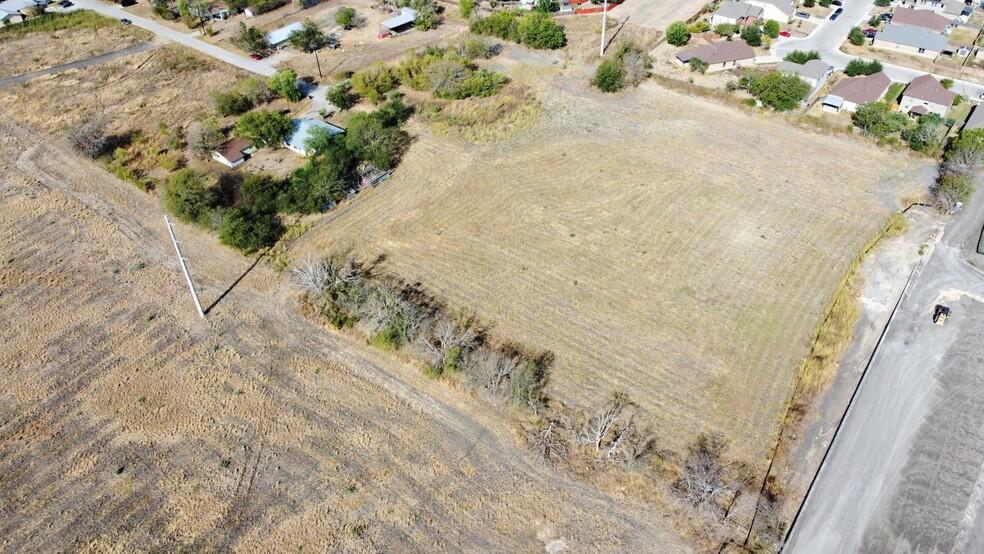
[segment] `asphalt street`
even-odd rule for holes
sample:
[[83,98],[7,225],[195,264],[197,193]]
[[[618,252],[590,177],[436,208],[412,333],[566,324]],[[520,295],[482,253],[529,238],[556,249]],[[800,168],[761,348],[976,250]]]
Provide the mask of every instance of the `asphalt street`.
[[[789,52],[795,50],[815,50],[821,53],[822,59],[837,69],[843,69],[854,57],[843,52],[839,49],[853,26],[865,28],[874,4],[874,0],[849,0],[844,2],[844,12],[835,21],[811,19],[812,23],[819,23],[818,27],[807,37],[776,40],[769,51],[778,59],[782,59]],[[894,81],[907,83],[924,72],[902,66],[883,64],[885,73]],[[952,91],[972,99],[977,99],[984,91],[984,85],[968,81],[954,80]]]
[[[979,192],[967,210],[949,224],[907,293],[864,379],[783,552],[794,554],[915,551],[984,552],[984,493],[984,431],[984,402],[979,393],[984,379],[984,275],[966,261],[979,238],[984,217],[984,193]],[[954,314],[943,327],[935,325],[931,317],[936,303],[949,304]]]
[[92,57],[87,59],[75,61],[65,64],[36,71],[13,76],[8,78],[0,79],[0,89],[16,84],[22,83],[44,75],[54,74],[73,69],[77,69],[107,62],[122,57],[149,50],[161,45],[157,42],[149,42],[127,48]]

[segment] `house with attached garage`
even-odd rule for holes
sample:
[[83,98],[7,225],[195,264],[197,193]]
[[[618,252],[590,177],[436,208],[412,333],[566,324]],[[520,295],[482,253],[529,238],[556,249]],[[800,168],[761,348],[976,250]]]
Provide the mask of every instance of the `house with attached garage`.
[[966,23],[973,10],[973,2],[970,0],[901,0],[900,6],[904,8],[914,8],[932,11],[951,19],[956,19],[961,22]]
[[697,58],[708,64],[707,73],[740,67],[755,66],[755,54],[754,49],[741,39],[733,41],[719,41],[678,53],[675,58],[681,65],[688,65],[692,59]]
[[934,113],[942,117],[946,116],[955,99],[957,94],[944,88],[934,76],[928,74],[913,79],[903,91],[899,109],[900,112],[915,115],[925,115],[929,113]]
[[743,0],[748,3],[763,8],[763,18],[769,20],[774,20],[783,23],[789,21],[792,17],[798,2],[794,0]]
[[935,60],[944,52],[952,51],[947,37],[926,28],[909,25],[903,25],[889,24],[875,35],[872,43],[872,47],[891,50]]
[[735,2],[726,2],[721,5],[718,10],[712,13],[710,17],[710,23],[712,28],[722,24],[727,24],[736,25],[743,28],[748,25],[763,18],[764,11],[762,7],[750,4],[744,1],[737,1]]
[[858,106],[865,103],[874,102],[882,99],[892,82],[890,78],[883,71],[868,76],[847,78],[840,81],[822,101],[822,110],[838,113],[843,110],[855,112]]
[[811,86],[811,90],[805,101],[808,101],[826,82],[829,77],[833,72],[834,68],[827,63],[818,59],[814,59],[802,64],[786,61],[779,64],[778,71],[789,74],[795,75]]

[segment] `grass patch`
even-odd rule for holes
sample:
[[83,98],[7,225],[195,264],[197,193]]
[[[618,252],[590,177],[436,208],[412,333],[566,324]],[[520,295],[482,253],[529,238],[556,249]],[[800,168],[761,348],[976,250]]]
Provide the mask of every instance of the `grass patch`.
[[113,25],[120,25],[114,19],[108,18],[88,10],[78,10],[78,11],[54,13],[47,13],[39,17],[27,20],[21,23],[10,25],[0,28],[0,41],[22,36],[33,33],[43,33],[75,28],[90,29],[97,29]]
[[892,83],[886,92],[883,98],[883,101],[890,105],[896,103],[905,86],[905,83]]
[[426,114],[427,119],[437,133],[474,142],[495,142],[507,139],[530,128],[538,121],[543,109],[531,91],[520,88],[514,88],[510,90],[505,89],[498,95],[488,98],[475,98],[453,102],[437,110],[432,110]]

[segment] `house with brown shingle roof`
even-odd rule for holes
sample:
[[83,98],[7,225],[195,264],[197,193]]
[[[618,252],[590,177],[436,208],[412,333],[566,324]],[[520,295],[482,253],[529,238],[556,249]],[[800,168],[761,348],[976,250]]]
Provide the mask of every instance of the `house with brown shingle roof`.
[[708,64],[707,72],[719,71],[741,66],[743,67],[755,65],[755,53],[752,47],[742,40],[720,41],[681,52],[676,55],[676,60],[686,66],[692,59],[697,58]]
[[894,11],[892,18],[892,24],[899,24],[910,25],[927,29],[940,33],[952,24],[952,20],[929,10],[905,8],[899,8]]
[[943,87],[934,76],[927,74],[912,80],[902,93],[899,111],[903,113],[918,115],[924,115],[928,113],[934,113],[942,117],[946,116],[957,95]]
[[822,108],[827,111],[838,112],[844,110],[855,112],[858,105],[881,100],[893,81],[882,71],[874,74],[860,77],[846,78],[837,83],[822,103]]
[[249,141],[237,137],[228,140],[220,144],[212,154],[213,159],[231,168],[234,168],[243,163],[249,155],[257,150]]

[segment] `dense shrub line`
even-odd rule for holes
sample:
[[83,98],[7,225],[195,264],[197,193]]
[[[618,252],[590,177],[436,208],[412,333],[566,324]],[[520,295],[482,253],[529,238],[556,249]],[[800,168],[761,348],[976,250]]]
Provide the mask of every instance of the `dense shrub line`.
[[534,49],[557,49],[566,46],[566,37],[563,29],[551,15],[539,11],[529,12],[521,12],[517,10],[509,10],[496,12],[484,18],[480,18],[472,21],[469,28],[472,33],[481,35],[492,36],[518,43]]
[[940,175],[933,189],[933,194],[937,207],[942,211],[948,212],[954,209],[958,203],[966,203],[974,191],[974,181],[978,176],[984,157],[984,129],[963,130],[949,145],[945,151],[940,171]]

